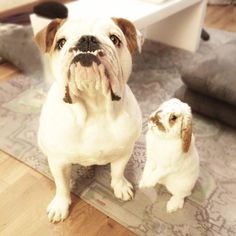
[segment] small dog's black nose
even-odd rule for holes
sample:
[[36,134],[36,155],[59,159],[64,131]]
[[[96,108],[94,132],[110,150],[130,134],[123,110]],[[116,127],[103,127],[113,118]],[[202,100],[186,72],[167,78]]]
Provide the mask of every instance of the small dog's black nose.
[[85,35],[81,37],[76,45],[76,48],[83,52],[94,51],[98,50],[99,48],[100,50],[99,42],[97,38],[91,35]]

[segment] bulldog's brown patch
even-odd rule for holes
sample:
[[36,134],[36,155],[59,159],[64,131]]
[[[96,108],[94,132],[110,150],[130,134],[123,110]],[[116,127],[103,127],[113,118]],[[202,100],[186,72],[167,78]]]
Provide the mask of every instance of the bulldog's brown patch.
[[158,115],[158,111],[153,118],[152,116],[150,119],[156,126],[157,126],[160,131],[165,132],[166,130],[164,126],[161,122],[161,119],[159,113]]
[[128,48],[131,53],[131,54],[135,52],[138,48],[137,39],[137,35],[135,26],[129,21],[125,19],[121,18],[112,18],[114,22],[118,25],[124,34],[125,35],[128,46]]
[[37,44],[41,51],[46,53],[50,51],[53,44],[56,33],[61,25],[66,21],[62,19],[55,19],[50,23],[43,29],[36,34],[35,39],[36,44]]

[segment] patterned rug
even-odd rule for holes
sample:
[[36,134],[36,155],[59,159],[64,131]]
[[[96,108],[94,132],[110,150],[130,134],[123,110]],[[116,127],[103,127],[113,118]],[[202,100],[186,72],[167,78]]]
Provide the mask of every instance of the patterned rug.
[[[194,131],[196,139],[196,144],[199,151],[201,163],[201,170],[200,177],[194,189],[193,193],[186,201],[183,209],[171,214],[167,214],[165,208],[170,195],[164,187],[160,186],[140,191],[137,187],[145,161],[145,147],[144,138],[147,128],[146,120],[150,113],[158,107],[160,103],[172,97],[174,93],[182,84],[180,77],[180,72],[183,67],[191,64],[191,58],[206,55],[214,48],[236,36],[232,34],[215,30],[209,30],[211,37],[211,42],[202,42],[199,51],[194,54],[147,41],[142,54],[135,57],[133,71],[129,84],[139,103],[143,114],[143,132],[135,147],[133,154],[126,168],[126,177],[134,184],[136,192],[134,200],[127,202],[122,202],[114,198],[110,185],[110,165],[96,167],[93,178],[83,175],[79,166],[74,165],[72,177],[74,181],[73,192],[80,195],[84,200],[120,223],[138,235],[215,235],[219,236],[226,235],[236,235],[236,141],[236,130],[210,119],[194,114]],[[44,81],[35,74],[14,76],[9,82],[0,83],[0,148],[38,171],[51,178],[46,158],[37,147],[36,136],[40,111],[48,87]]]

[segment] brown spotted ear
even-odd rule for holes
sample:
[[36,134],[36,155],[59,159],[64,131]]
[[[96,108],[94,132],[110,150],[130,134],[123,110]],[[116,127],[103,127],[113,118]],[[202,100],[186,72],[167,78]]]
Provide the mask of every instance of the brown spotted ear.
[[191,142],[192,134],[192,118],[191,114],[187,114],[189,115],[184,115],[182,119],[181,133],[182,145],[183,152],[186,153],[188,152]]
[[61,25],[63,24],[64,20],[62,19],[56,19],[49,23],[48,26],[43,29],[36,34],[35,39],[36,42],[38,46],[41,50],[41,51],[46,53],[49,52],[53,43],[56,33]]
[[141,34],[130,21],[123,18],[112,18],[114,22],[118,25],[124,34],[126,38],[128,46],[128,48],[132,55],[136,50],[137,51],[141,52],[141,48],[144,41],[144,40]]

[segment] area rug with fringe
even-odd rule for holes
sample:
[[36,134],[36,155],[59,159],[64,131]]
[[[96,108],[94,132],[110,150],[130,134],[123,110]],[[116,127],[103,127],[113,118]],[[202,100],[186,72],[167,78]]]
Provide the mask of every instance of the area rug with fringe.
[[[145,144],[144,139],[147,128],[147,116],[164,101],[172,97],[175,92],[182,84],[180,77],[181,68],[191,62],[192,53],[147,41],[144,46],[143,53],[134,57],[134,67],[129,84],[139,103],[143,114],[143,132],[136,144],[131,158],[126,168],[125,176],[135,185],[135,196],[134,200],[127,202],[118,201],[114,196],[110,184],[110,165],[95,167],[94,174],[85,175],[88,171],[76,165],[73,166],[72,178],[74,183],[72,191],[78,195],[84,200],[120,223],[138,235],[215,235],[219,236],[226,235],[236,235],[236,130],[214,120],[206,118],[197,114],[193,114],[194,130],[197,147],[199,151],[201,166],[200,176],[191,196],[187,198],[183,209],[171,214],[166,213],[166,204],[171,195],[161,186],[140,191],[137,187],[145,162]],[[31,74],[13,76],[9,81],[0,83],[0,148],[43,174],[51,178],[46,157],[39,150],[37,144],[37,131],[40,112],[48,87],[40,76],[31,72]],[[202,42],[198,52],[193,56],[207,55],[209,51],[236,36],[232,34],[215,30],[209,30],[211,37],[211,42]]]

